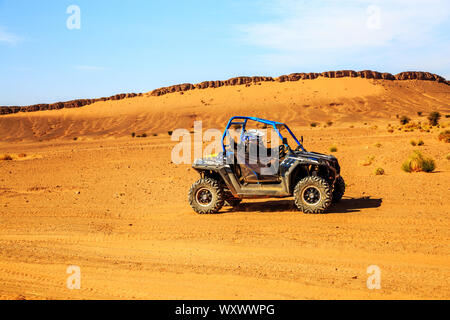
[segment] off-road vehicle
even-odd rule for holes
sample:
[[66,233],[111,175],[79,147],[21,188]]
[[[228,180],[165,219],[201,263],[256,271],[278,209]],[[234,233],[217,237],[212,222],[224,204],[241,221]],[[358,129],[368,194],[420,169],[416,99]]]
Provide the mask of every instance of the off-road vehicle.
[[[307,152],[303,146],[303,136],[300,142],[286,124],[253,117],[233,117],[229,121],[222,138],[222,151],[216,155],[194,161],[193,168],[200,173],[201,179],[193,184],[189,192],[189,202],[194,211],[200,214],[211,214],[219,212],[224,205],[238,206],[243,199],[268,198],[283,198],[294,197],[296,208],[305,213],[323,213],[335,202],[340,201],[345,191],[345,183],[340,174],[341,169],[336,157],[312,152]],[[276,140],[281,142],[274,148],[267,129],[276,136]]]

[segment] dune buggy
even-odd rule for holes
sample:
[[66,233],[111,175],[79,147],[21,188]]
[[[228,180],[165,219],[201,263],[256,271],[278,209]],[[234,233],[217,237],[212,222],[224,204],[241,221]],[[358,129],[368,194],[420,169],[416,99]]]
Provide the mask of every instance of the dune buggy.
[[335,202],[340,201],[345,192],[345,183],[340,174],[341,170],[336,157],[312,152],[307,152],[303,146],[303,136],[300,142],[286,124],[253,117],[233,117],[229,121],[222,138],[222,151],[216,155],[194,161],[193,168],[200,173],[201,178],[193,184],[189,192],[189,202],[194,211],[200,214],[211,214],[219,212],[224,205],[236,207],[245,199],[270,198],[283,198],[294,197],[296,208],[305,213],[323,213]]

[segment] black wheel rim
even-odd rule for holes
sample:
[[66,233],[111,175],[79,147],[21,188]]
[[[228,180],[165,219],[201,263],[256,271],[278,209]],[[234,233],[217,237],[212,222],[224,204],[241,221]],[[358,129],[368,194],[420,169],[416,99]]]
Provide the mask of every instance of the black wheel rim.
[[200,206],[207,207],[212,203],[213,199],[213,196],[210,190],[209,190],[205,188],[201,188],[203,189],[199,189],[196,194],[196,200]]
[[319,189],[313,186],[311,186],[304,189],[302,197],[305,202],[309,205],[315,205],[319,203],[321,199],[321,194]]

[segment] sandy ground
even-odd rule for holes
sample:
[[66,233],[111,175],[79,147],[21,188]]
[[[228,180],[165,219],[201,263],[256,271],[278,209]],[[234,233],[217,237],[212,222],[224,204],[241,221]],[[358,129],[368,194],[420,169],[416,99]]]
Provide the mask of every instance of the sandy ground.
[[[437,140],[438,130],[430,132],[387,132],[387,123],[397,124],[396,113],[407,114],[419,121],[416,111],[449,110],[449,89],[443,85],[421,82],[388,83],[356,79],[324,80],[280,85],[212,89],[164,96],[129,99],[119,103],[99,103],[84,108],[0,117],[0,154],[27,155],[12,161],[0,161],[0,299],[404,299],[450,299],[450,161],[445,158],[450,151],[449,145]],[[258,105],[255,100],[268,101],[256,115],[288,122],[298,135],[304,135],[306,149],[326,153],[335,144],[348,187],[345,199],[323,215],[305,215],[294,210],[292,200],[245,201],[235,212],[226,207],[220,214],[203,216],[193,213],[187,202],[188,188],[199,176],[187,165],[174,165],[169,156],[174,145],[166,130],[184,125],[191,126],[194,119],[203,120],[194,109],[203,112],[206,123],[222,129],[229,114],[243,110],[246,100],[251,111]],[[437,172],[408,174],[400,170],[401,163],[412,151],[418,149],[437,160]],[[68,290],[66,285],[68,265],[81,267],[82,290]],[[368,290],[366,270],[371,265],[378,265],[382,271],[381,290]],[[336,123],[330,128],[312,128],[307,124],[314,120],[322,122],[332,120]],[[205,94],[219,105],[189,106],[200,97],[206,102]],[[234,94],[230,109],[219,109],[232,89]],[[151,136],[144,139],[130,138],[130,132],[146,132]],[[362,166],[357,163],[369,156],[376,156],[371,166]],[[426,146],[412,147],[410,139],[423,139]],[[375,167],[384,167],[386,176],[374,176]],[[237,89],[244,93],[239,105]],[[334,81],[332,86],[320,82]],[[281,92],[275,101],[272,95]],[[277,107],[269,108],[270,100]]]

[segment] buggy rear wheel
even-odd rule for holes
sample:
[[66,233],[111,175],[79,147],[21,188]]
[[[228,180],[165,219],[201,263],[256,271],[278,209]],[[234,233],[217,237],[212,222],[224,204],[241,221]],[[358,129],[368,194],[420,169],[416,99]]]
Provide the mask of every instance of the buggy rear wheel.
[[299,210],[305,213],[313,214],[317,214],[322,213],[330,207],[332,200],[332,195],[331,188],[327,182],[322,178],[315,176],[311,176],[303,179],[299,181],[294,191],[295,204]]
[[344,179],[340,176],[336,181],[334,187],[333,196],[333,200],[332,198],[333,203],[337,203],[341,200],[345,193],[346,187],[346,185]]
[[200,180],[193,184],[189,192],[189,202],[194,211],[200,214],[213,214],[218,212],[223,208],[224,202],[223,191],[218,181],[210,178],[200,179]]

